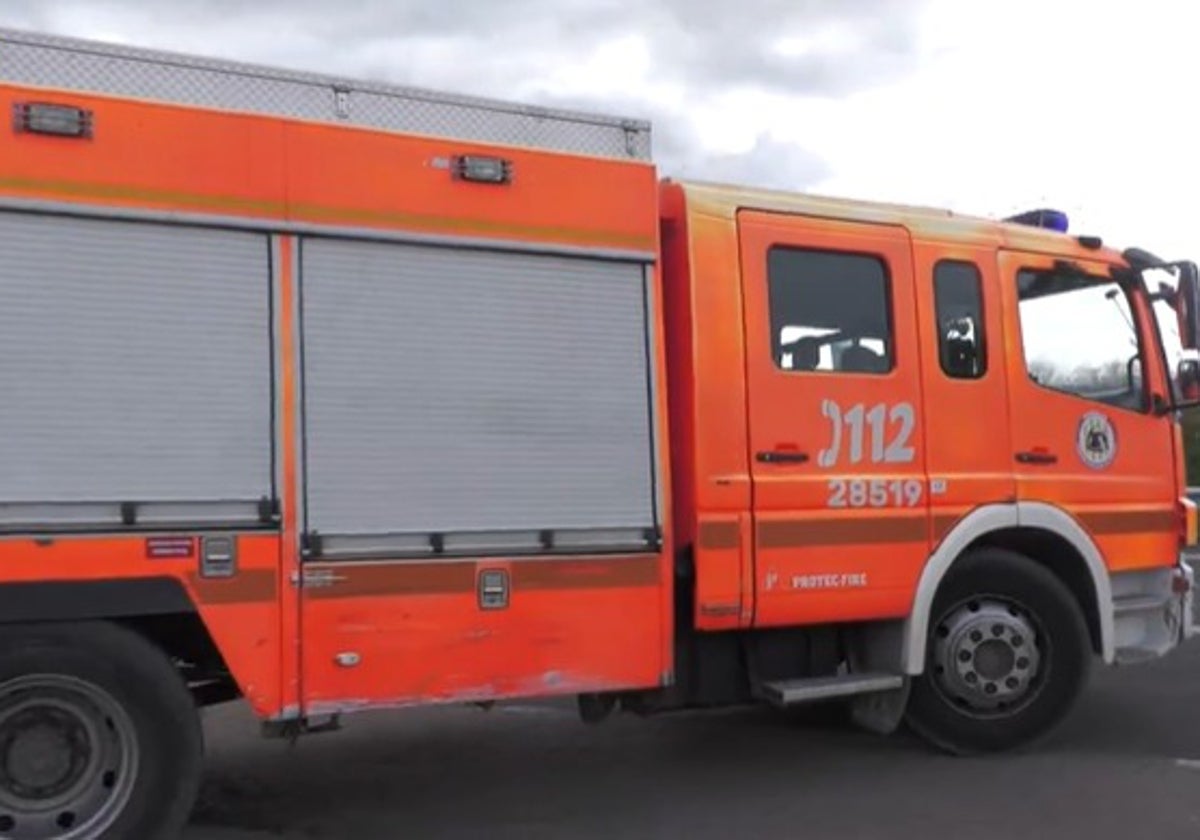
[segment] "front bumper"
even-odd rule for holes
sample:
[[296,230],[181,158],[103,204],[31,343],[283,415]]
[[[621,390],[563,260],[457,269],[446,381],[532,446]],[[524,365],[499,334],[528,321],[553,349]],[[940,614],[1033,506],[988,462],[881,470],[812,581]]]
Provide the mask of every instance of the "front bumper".
[[1131,663],[1161,657],[1197,633],[1194,623],[1194,594],[1195,574],[1187,557],[1181,557],[1177,567],[1115,574],[1112,578],[1114,631],[1114,656],[1117,663]]
[[1179,573],[1185,581],[1186,591],[1180,596],[1179,603],[1180,620],[1182,624],[1181,633],[1181,640],[1186,640],[1196,635],[1198,629],[1194,620],[1194,601],[1195,575],[1191,566],[1185,559],[1181,559]]

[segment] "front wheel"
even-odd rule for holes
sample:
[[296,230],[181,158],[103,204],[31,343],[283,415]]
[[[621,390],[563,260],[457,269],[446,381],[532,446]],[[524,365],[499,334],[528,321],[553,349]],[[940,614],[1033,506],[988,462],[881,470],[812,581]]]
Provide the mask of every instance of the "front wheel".
[[1080,606],[1068,588],[1053,573],[1021,554],[987,547],[970,553],[955,564],[938,590],[931,615],[925,672],[914,681],[906,718],[911,728],[935,745],[953,753],[989,752],[1025,745],[1045,735],[1066,716],[1087,680],[1092,656],[1088,631]]
[[180,676],[163,653],[130,630],[103,623],[18,626],[0,629],[0,836],[14,840],[175,837],[180,830],[195,796],[201,770],[202,743],[197,710]]

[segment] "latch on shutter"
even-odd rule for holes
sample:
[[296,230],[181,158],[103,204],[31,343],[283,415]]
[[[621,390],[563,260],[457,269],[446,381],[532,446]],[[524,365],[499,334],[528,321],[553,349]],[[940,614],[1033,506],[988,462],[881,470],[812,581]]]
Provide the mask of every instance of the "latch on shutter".
[[200,565],[200,575],[204,578],[219,578],[232,577],[236,572],[236,538],[232,536],[220,535],[210,535],[202,538]]
[[479,573],[478,595],[480,608],[486,610],[505,609],[509,603],[509,579],[507,571],[500,569],[485,569]]

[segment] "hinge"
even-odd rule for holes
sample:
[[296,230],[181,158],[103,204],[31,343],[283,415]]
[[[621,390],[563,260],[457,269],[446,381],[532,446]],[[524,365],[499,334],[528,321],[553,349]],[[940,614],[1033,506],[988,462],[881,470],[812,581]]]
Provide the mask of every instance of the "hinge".
[[335,86],[333,90],[335,115],[340,119],[348,119],[350,116],[351,100],[351,90],[345,87]]
[[269,497],[265,495],[259,499],[257,509],[259,521],[264,525],[277,524],[281,519],[281,511],[279,499]]
[[648,547],[654,550],[659,550],[662,546],[662,529],[657,526],[645,529],[643,537]]
[[301,534],[300,543],[300,554],[302,559],[313,559],[321,556],[322,552],[322,539],[318,532],[312,531]]
[[642,132],[639,126],[633,123],[626,122],[623,126],[625,143],[625,150],[627,155],[632,158],[639,158],[638,149],[638,140],[639,136]]

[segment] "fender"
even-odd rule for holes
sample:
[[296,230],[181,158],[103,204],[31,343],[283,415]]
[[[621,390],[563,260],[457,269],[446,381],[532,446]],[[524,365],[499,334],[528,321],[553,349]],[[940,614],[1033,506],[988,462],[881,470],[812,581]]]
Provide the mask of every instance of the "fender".
[[180,581],[170,577],[22,582],[0,583],[0,624],[33,621],[70,621],[186,613],[196,613],[196,608]]
[[994,504],[977,508],[956,523],[927,561],[919,581],[909,616],[904,623],[901,657],[902,673],[915,676],[924,671],[928,629],[934,597],[942,580],[964,550],[979,538],[996,531],[1018,527],[1034,528],[1049,531],[1069,542],[1085,561],[1095,593],[1099,623],[1101,654],[1104,662],[1109,665],[1114,659],[1114,621],[1110,577],[1102,556],[1094,542],[1078,522],[1061,508],[1041,502],[1018,502],[1014,504]]

